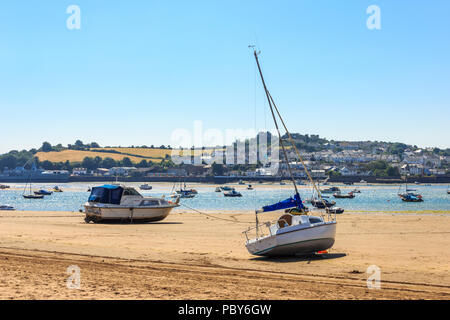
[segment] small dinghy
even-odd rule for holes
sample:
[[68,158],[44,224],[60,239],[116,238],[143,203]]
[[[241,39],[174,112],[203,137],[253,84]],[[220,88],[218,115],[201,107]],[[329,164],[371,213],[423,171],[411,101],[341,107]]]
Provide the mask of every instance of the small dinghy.
[[55,186],[53,189],[53,192],[58,193],[62,193],[63,191],[59,186]]
[[144,184],[140,186],[140,189],[143,190],[152,190],[152,186],[147,184]]

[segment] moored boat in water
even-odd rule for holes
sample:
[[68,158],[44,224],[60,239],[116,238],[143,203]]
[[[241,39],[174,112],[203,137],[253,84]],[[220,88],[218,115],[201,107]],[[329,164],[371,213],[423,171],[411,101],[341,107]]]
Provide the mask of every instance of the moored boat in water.
[[405,176],[405,192],[400,193],[402,192],[400,192],[401,185],[399,189],[398,195],[403,202],[423,202],[424,200],[421,194],[417,193],[416,190],[412,189],[408,189],[407,180]]
[[41,190],[35,191],[34,192],[35,195],[43,195],[43,196],[47,195],[51,195],[54,193],[51,191],[49,191],[42,189]]
[[152,186],[148,184],[144,184],[140,186],[140,189],[143,190],[152,190]]
[[348,199],[355,198],[355,195],[351,192],[347,194],[336,193],[332,195],[336,198],[344,199]]
[[323,189],[322,188],[321,193],[337,193],[341,192],[340,188],[336,187],[331,187],[329,188]]
[[233,189],[233,190],[228,192],[224,192],[224,196],[227,197],[242,197],[242,194],[239,192]]

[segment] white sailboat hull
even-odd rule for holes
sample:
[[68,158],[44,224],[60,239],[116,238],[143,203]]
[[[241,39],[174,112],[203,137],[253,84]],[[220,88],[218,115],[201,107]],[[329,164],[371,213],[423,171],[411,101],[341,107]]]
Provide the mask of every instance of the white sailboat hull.
[[262,238],[248,241],[246,245],[247,249],[251,254],[261,256],[276,256],[297,255],[314,253],[329,249],[335,244],[336,224],[334,221],[304,228],[300,225],[279,229],[276,234]]
[[156,208],[148,207],[143,208],[135,207],[127,207],[110,205],[92,204],[86,203],[85,208],[86,218],[95,222],[106,221],[124,221],[147,222],[151,222],[160,221],[166,218],[172,210],[174,206],[160,207],[154,207]]

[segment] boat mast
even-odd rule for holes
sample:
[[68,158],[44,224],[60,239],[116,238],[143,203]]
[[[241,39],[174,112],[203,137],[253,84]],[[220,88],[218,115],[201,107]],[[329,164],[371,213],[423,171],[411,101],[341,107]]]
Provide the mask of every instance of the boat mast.
[[294,186],[296,194],[298,195],[299,194],[297,186],[295,180],[293,176],[292,170],[288,160],[287,154],[281,135],[278,124],[273,108],[271,97],[266,85],[262,72],[259,62],[257,50],[254,50],[254,54],[259,72],[262,82],[266,95],[271,112],[276,128],[284,156],[290,175],[290,177]]
[[288,168],[290,173],[291,179],[294,185],[297,195],[298,191],[292,172],[289,162],[287,158],[287,154],[283,143],[275,116],[273,109],[275,108],[275,110],[282,123],[283,126],[293,147],[303,166],[308,177],[317,193],[321,201],[324,205],[326,207],[325,201],[324,200],[319,189],[316,185],[305,164],[299,152],[294,143],[291,135],[285,124],[277,107],[270,93],[267,88],[260,66],[258,57],[258,53],[254,49],[254,54],[257,64],[258,68],[265,91],[269,104],[279,137]]

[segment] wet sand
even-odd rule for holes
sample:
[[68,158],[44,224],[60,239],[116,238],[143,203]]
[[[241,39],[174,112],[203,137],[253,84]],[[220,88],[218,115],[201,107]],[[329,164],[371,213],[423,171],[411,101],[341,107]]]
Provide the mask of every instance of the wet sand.
[[[272,259],[253,257],[245,249],[243,231],[254,222],[254,215],[249,212],[210,212],[206,215],[179,209],[161,223],[133,225],[107,224],[84,224],[83,214],[70,212],[0,212],[0,299],[450,299],[450,215],[396,215],[384,213],[338,215],[338,228],[335,246],[326,255]],[[73,290],[66,288],[67,267],[77,265],[81,272],[81,288]],[[381,290],[367,289],[367,267],[377,265],[381,270]],[[275,219],[277,214],[269,214],[267,220]]]

